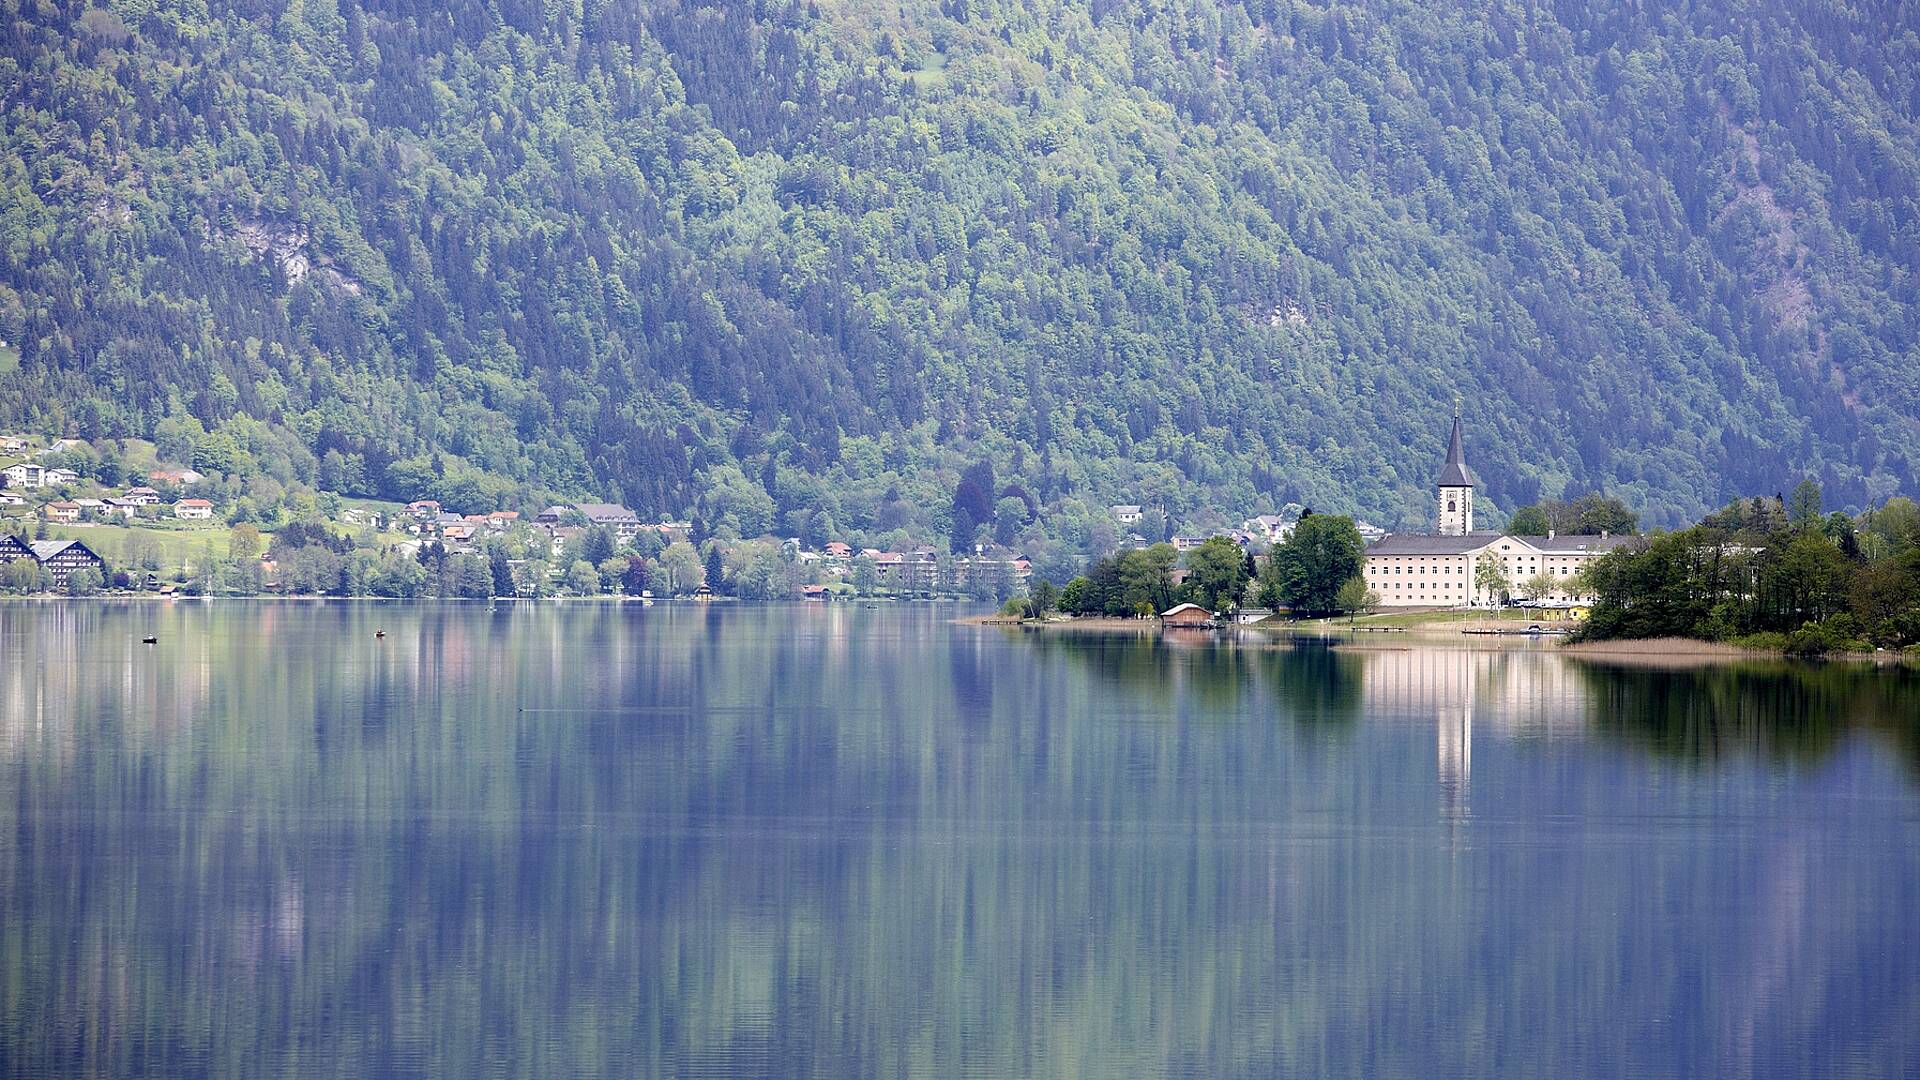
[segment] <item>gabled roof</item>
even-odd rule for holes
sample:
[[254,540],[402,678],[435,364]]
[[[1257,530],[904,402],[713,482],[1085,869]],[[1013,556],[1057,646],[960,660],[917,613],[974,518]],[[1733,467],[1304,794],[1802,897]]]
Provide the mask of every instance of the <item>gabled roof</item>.
[[47,540],[32,542],[30,550],[35,558],[42,563],[71,549],[77,549],[90,557],[99,558],[96,554],[82,542],[77,540]]
[[596,503],[578,503],[573,507],[592,521],[638,521],[637,516],[634,511],[616,504]]
[[1447,458],[1436,484],[1440,487],[1472,487],[1476,483],[1475,478],[1465,461],[1460,418],[1457,411],[1453,421]]
[[1167,617],[1190,610],[1201,612],[1211,617],[1213,613],[1209,609],[1194,603],[1189,602],[1180,604],[1161,613],[1161,617]]
[[1513,538],[1544,553],[1563,553],[1606,552],[1630,545],[1638,538],[1633,535],[1610,535],[1564,535],[1552,536],[1517,535]]
[[1477,532],[1465,535],[1389,534],[1368,547],[1366,555],[1460,555],[1476,553],[1502,538],[1499,533]]
[[1507,540],[1524,549],[1543,554],[1578,554],[1611,551],[1634,543],[1636,536],[1561,536],[1555,537],[1512,535],[1493,532],[1478,532],[1461,536],[1414,534],[1391,534],[1365,548],[1367,556],[1434,556],[1474,554]]

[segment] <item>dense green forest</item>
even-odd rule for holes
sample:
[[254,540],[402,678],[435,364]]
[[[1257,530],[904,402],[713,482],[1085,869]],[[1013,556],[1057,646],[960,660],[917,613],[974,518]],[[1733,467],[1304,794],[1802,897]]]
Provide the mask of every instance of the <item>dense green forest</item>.
[[440,498],[461,511],[589,493],[746,535],[945,536],[961,472],[988,462],[997,529],[1028,545],[1099,546],[1106,502],[1162,503],[1172,521],[1202,527],[1295,502],[1397,524],[1424,523],[1450,405],[1463,401],[1484,497],[1501,510],[1603,490],[1656,526],[1690,520],[1733,495],[1817,479],[1834,507],[1862,508],[1914,487],[1919,461],[1920,9],[1897,3],[1490,3],[1460,10],[1397,2],[954,0],[839,2],[252,0],[6,0],[0,218],[0,427],[146,439],[206,469],[255,471],[349,495]]

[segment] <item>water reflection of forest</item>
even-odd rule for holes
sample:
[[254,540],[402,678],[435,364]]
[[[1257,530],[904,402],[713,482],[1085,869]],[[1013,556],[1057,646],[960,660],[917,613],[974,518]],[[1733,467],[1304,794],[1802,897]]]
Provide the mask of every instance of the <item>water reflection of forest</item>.
[[[0,926],[1,1044],[25,1075],[397,1072],[424,1060],[457,1075],[1464,1075],[1507,1054],[1515,1074],[1570,1074],[1556,1065],[1618,1058],[1621,1073],[1706,1072],[1754,1040],[1789,1055],[1823,1037],[1832,1051],[1912,1054],[1919,982],[1898,933],[1916,881],[1897,810],[1849,843],[1803,844],[1813,791],[1756,830],[1740,814],[1644,837],[1639,807],[1686,812],[1693,787],[1643,767],[1644,755],[1820,757],[1858,730],[1897,740],[1911,764],[1916,688],[1911,674],[1786,665],[1659,673],[1575,663],[1548,652],[1245,650],[1211,638],[1014,634],[949,627],[945,610],[625,609],[611,605],[0,605]],[[1501,741],[1564,733],[1635,749],[1501,771]],[[1771,995],[1714,975],[1759,972],[1784,955],[1797,979]],[[1435,759],[1447,822],[1432,814]],[[1750,1026],[1756,1001],[1782,1012]]]

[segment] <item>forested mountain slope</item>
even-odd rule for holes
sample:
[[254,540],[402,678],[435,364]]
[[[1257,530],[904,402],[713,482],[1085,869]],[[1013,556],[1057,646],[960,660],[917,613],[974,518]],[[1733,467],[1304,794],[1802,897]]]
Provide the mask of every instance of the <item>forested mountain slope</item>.
[[1486,496],[1501,507],[1598,488],[1620,495],[1656,524],[1812,474],[1837,507],[1913,490],[1920,457],[1916,271],[1920,266],[1920,8],[1898,3],[1485,3],[1474,12],[1411,2],[949,0],[925,2],[219,2],[6,0],[0,298],[0,427],[146,437],[219,468],[255,467],[353,495],[439,496],[459,506],[588,491],[751,533],[938,533],[960,468],[989,459],[1007,492],[1043,514],[1023,539],[1084,541],[1104,502],[1164,500],[1175,520],[1301,501],[1399,523],[1423,522],[1451,403],[1462,400]]

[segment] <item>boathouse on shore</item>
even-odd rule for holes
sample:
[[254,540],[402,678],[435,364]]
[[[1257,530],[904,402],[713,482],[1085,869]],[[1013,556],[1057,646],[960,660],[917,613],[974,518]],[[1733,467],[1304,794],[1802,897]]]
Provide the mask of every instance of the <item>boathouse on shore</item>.
[[1214,614],[1205,607],[1192,603],[1182,603],[1160,614],[1160,620],[1163,627],[1210,627],[1214,621]]

